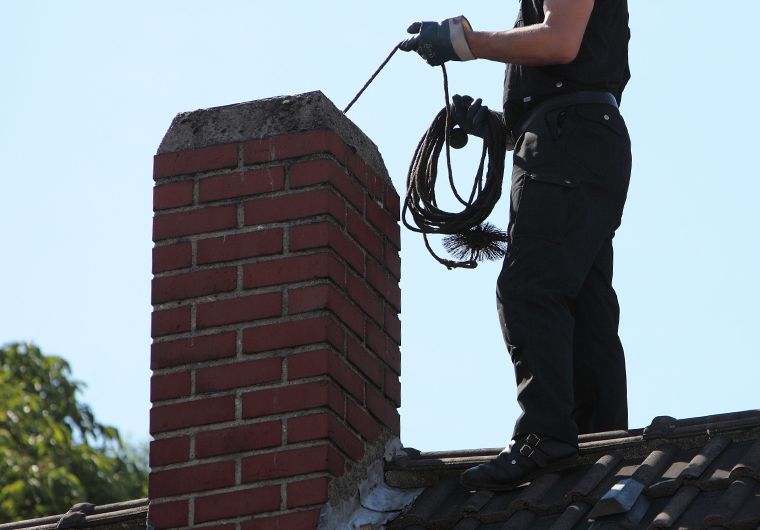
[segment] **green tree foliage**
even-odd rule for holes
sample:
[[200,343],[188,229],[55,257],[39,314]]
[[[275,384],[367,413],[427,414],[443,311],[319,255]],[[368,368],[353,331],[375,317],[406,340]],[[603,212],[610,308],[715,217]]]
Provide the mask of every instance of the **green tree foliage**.
[[78,393],[83,383],[71,380],[69,363],[58,357],[45,355],[32,344],[11,344],[0,348],[0,522],[64,513],[76,502],[103,504],[144,497],[147,489],[147,473],[146,452],[125,444],[116,429],[97,422],[88,406],[78,402]]

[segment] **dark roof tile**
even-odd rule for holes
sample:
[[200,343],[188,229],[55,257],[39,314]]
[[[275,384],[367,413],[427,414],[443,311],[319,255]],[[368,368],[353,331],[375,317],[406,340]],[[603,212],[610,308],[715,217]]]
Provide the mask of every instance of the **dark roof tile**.
[[580,521],[584,520],[591,508],[589,504],[582,502],[575,502],[567,507],[563,513],[559,517],[552,526],[552,530],[572,530]]
[[724,435],[718,435],[707,443],[694,457],[678,478],[688,480],[694,480],[699,479],[708,467],[731,443],[730,438]]
[[504,530],[523,530],[530,529],[537,518],[536,512],[526,509],[514,512],[501,528]]
[[490,523],[500,521],[506,521],[516,510],[511,506],[513,501],[517,498],[519,491],[514,491],[497,494],[477,515],[482,522]]
[[733,515],[733,523],[738,527],[742,526],[742,527],[754,529],[760,521],[760,487],[756,486],[753,492],[745,501],[741,508]]
[[560,475],[556,473],[551,473],[542,475],[522,489],[520,495],[512,503],[512,508],[516,510],[532,507],[539,511],[543,512],[548,510],[547,503],[547,494],[552,487],[559,481]]
[[760,441],[753,444],[750,448],[739,460],[733,468],[731,472],[731,478],[738,477],[752,477],[757,480],[760,479]]
[[501,449],[423,453],[389,462],[385,478],[393,485],[413,485],[426,488],[418,500],[389,525],[390,529],[410,528],[472,530],[539,529],[564,530],[639,528],[707,529],[712,527],[760,530],[760,410],[680,420],[659,416],[648,428],[580,436],[580,460],[575,467],[558,473],[547,473],[511,492],[468,492],[459,485],[458,477],[463,469],[495,457]]
[[463,513],[469,513],[478,512],[494,497],[495,493],[488,491],[480,491],[474,493],[462,507]]
[[652,525],[653,528],[670,528],[682,515],[689,507],[694,499],[699,495],[700,491],[696,486],[686,486],[678,490],[669,501],[662,511],[660,511],[654,519]]
[[592,492],[607,480],[616,469],[622,458],[619,455],[607,454],[601,457],[584,473],[580,479],[568,493],[568,500],[574,501],[588,497]]
[[733,521],[733,517],[752,494],[757,483],[751,478],[743,478],[733,481],[731,484],[724,492],[709,514],[705,518],[705,523],[716,526],[727,526]]
[[451,494],[460,488],[456,477],[451,477],[435,486],[425,489],[409,509],[396,520],[405,527],[417,524],[423,524],[428,523],[438,518],[436,514],[440,512]]
[[717,491],[701,491],[698,497],[689,505],[687,509],[680,518],[676,520],[672,528],[706,528],[705,519],[715,509],[713,508],[725,491],[715,490]]
[[475,530],[481,527],[480,523],[477,519],[471,518],[467,518],[460,520],[458,524],[452,530]]

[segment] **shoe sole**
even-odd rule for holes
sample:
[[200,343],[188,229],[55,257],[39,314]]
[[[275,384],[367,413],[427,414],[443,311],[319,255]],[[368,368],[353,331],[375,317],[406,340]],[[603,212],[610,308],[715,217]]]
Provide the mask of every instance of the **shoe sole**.
[[542,474],[561,471],[574,466],[578,461],[578,455],[573,455],[570,457],[560,459],[542,468],[538,468],[527,474],[518,481],[505,483],[503,482],[497,482],[485,484],[468,484],[464,476],[460,476],[460,483],[465,487],[471,490],[500,491],[510,491],[516,489],[523,484],[530,482]]

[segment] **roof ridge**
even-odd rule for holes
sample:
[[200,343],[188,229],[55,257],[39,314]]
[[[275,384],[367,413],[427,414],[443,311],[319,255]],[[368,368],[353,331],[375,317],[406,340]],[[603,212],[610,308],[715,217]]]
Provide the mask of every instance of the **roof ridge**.
[[[105,521],[113,518],[114,522],[125,518],[129,519],[140,516],[147,511],[149,500],[146,498],[137,499],[120,502],[94,506],[92,513],[87,516],[86,520],[97,521]],[[17,521],[13,522],[0,524],[0,530],[30,530],[40,528],[55,528],[58,524],[69,512],[67,513]]]
[[[668,416],[658,416],[645,428],[587,434],[579,436],[579,465],[592,464],[601,456],[614,453],[625,459],[644,457],[664,444],[672,444],[681,449],[690,449],[702,446],[718,436],[723,436],[734,442],[760,438],[760,409],[737,412],[682,419],[678,419]],[[432,484],[472,466],[496,456],[503,448],[491,448],[425,452],[406,447],[404,456],[395,458],[386,464],[386,480],[394,487],[418,487]]]

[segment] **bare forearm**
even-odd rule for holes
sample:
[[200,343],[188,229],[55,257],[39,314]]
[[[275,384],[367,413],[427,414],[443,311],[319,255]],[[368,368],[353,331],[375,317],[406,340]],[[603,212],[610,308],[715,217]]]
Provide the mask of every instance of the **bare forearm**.
[[498,32],[465,31],[465,37],[472,53],[476,57],[506,63],[529,65],[565,64],[573,61],[578,54],[588,21],[594,6],[594,0],[544,0],[544,20],[540,23]]
[[474,57],[505,63],[532,65],[562,64],[573,61],[578,49],[574,50],[566,44],[556,30],[544,24],[538,24],[498,32],[473,31],[465,35]]

